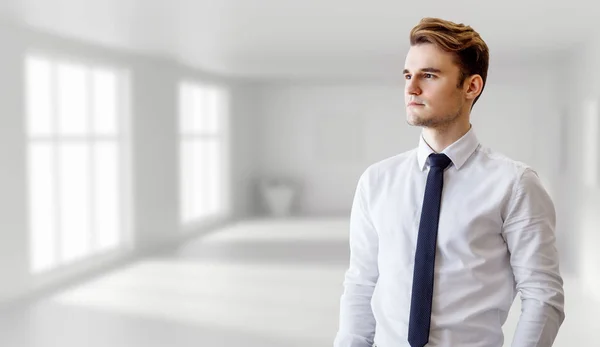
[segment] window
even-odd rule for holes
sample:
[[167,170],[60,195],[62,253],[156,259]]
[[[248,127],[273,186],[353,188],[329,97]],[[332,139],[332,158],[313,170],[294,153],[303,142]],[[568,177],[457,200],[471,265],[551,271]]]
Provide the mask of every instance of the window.
[[179,94],[180,172],[180,204],[181,208],[180,217],[183,224],[199,221],[214,217],[221,216],[229,212],[229,183],[227,130],[228,118],[228,93],[219,87],[185,82],[180,85]]
[[73,62],[60,61],[36,55],[27,55],[25,62],[26,121],[28,160],[30,259],[30,270],[34,273],[46,271],[124,245],[128,229],[128,184],[125,165],[128,161],[126,136],[127,82],[125,73],[115,69],[91,66]]

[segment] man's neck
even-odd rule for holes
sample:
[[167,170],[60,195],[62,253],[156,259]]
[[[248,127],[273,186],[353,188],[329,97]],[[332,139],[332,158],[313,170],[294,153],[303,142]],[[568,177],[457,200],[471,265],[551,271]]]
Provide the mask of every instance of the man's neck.
[[428,128],[430,127],[423,128],[422,135],[426,143],[437,153],[441,153],[446,148],[461,138],[470,130],[471,126],[470,122],[468,120],[462,121],[436,128]]

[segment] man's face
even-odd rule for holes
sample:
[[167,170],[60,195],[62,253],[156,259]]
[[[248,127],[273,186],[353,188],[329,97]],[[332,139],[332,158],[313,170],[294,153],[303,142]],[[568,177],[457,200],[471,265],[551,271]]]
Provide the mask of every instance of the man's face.
[[405,80],[405,101],[407,113],[407,121],[410,125],[428,127],[440,127],[451,123],[460,117],[465,101],[462,87],[457,87],[460,74],[459,67],[455,64],[453,55],[442,50],[431,44],[420,44],[411,47],[406,58],[404,74]]

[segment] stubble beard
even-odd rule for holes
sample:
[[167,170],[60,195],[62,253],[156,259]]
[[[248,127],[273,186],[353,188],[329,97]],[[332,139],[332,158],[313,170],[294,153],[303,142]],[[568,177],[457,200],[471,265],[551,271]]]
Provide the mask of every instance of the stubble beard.
[[434,128],[442,130],[457,122],[461,115],[462,105],[460,105],[455,111],[444,116],[436,116],[422,117],[417,113],[410,116],[407,120],[409,125],[430,128]]
[[417,115],[412,116],[408,121],[409,125],[431,128],[445,128],[454,123],[460,116],[459,111],[454,113],[445,115],[446,116],[440,117],[436,116],[424,118]]

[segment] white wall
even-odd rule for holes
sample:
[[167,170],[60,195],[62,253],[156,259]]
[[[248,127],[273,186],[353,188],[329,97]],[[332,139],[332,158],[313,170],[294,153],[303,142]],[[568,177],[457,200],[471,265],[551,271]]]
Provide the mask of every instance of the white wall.
[[246,218],[250,218],[257,214],[258,209],[257,205],[256,196],[252,182],[253,178],[256,174],[258,158],[259,154],[258,150],[259,128],[260,124],[257,120],[258,114],[258,105],[259,89],[257,84],[248,82],[243,84],[239,83],[232,87],[232,98],[233,102],[231,106],[232,119],[231,126],[231,165],[230,169],[232,173],[232,198],[231,202],[235,212],[235,217],[239,219]]
[[[586,185],[584,179],[586,171],[590,169],[590,160],[589,154],[594,151],[586,144],[585,135],[590,125],[586,120],[585,105],[588,100],[594,99],[600,101],[600,64],[600,34],[591,35],[586,45],[581,47],[579,51],[574,52],[572,58],[563,70],[567,73],[561,86],[564,103],[568,109],[568,118],[564,123],[567,128],[567,169],[563,176],[562,188],[567,216],[569,240],[575,251],[573,255],[577,270],[585,288],[592,295],[600,300],[600,254],[598,250],[600,246],[600,185],[592,186]],[[595,152],[600,151],[600,142],[597,142]],[[596,175],[599,183],[600,175]],[[600,118],[600,113],[594,115]],[[600,161],[600,156],[595,159]]]
[[[197,233],[230,220],[244,217],[251,213],[248,188],[244,182],[245,176],[252,172],[254,150],[251,136],[253,109],[249,101],[253,99],[252,84],[229,80],[195,70],[165,59],[149,57],[111,50],[83,43],[75,42],[32,31],[6,23],[0,23],[0,77],[0,164],[0,264],[0,302],[27,296],[35,292],[91,274],[94,270],[117,264],[147,251],[180,241]],[[131,70],[132,104],[131,134],[132,138],[133,228],[133,249],[88,261],[41,276],[31,276],[28,271],[28,244],[26,148],[26,133],[24,119],[23,57],[29,47],[39,51],[71,56],[93,62],[99,62],[123,67]],[[233,199],[233,212],[230,218],[215,220],[182,231],[179,221],[177,116],[176,93],[178,80],[184,77],[219,83],[231,90],[231,149],[233,162],[232,195],[242,199]]]
[[[302,188],[295,210],[297,214],[317,215],[348,212],[358,177],[369,164],[417,146],[420,129],[409,126],[405,119],[403,81],[400,75],[398,84],[272,83],[262,87],[259,116],[262,123],[259,147],[260,168],[258,172],[264,175],[288,175],[299,180]],[[555,141],[559,133],[559,109],[556,105],[559,65],[552,63],[538,65],[491,67],[485,91],[473,110],[472,121],[477,134],[483,144],[529,164],[538,170],[552,194],[556,194],[558,165],[554,154],[559,151],[559,144]]]
[[15,37],[12,31],[0,27],[0,43],[2,50],[0,57],[0,118],[0,223],[0,278],[2,282],[0,289],[0,298],[16,293],[23,288],[27,280],[26,272],[27,256],[26,219],[24,207],[26,203],[25,197],[25,150],[23,138],[24,120],[20,116],[23,112],[22,100],[23,78],[21,57],[22,45]]
[[403,104],[401,89],[391,86],[381,85],[319,85],[269,84],[262,89],[260,115],[261,132],[259,146],[259,172],[264,175],[286,175],[298,180],[302,187],[295,210],[298,214],[316,215],[346,213],[349,209],[357,178],[369,163],[409,148],[418,136],[418,132],[405,126],[403,117],[398,114]]

